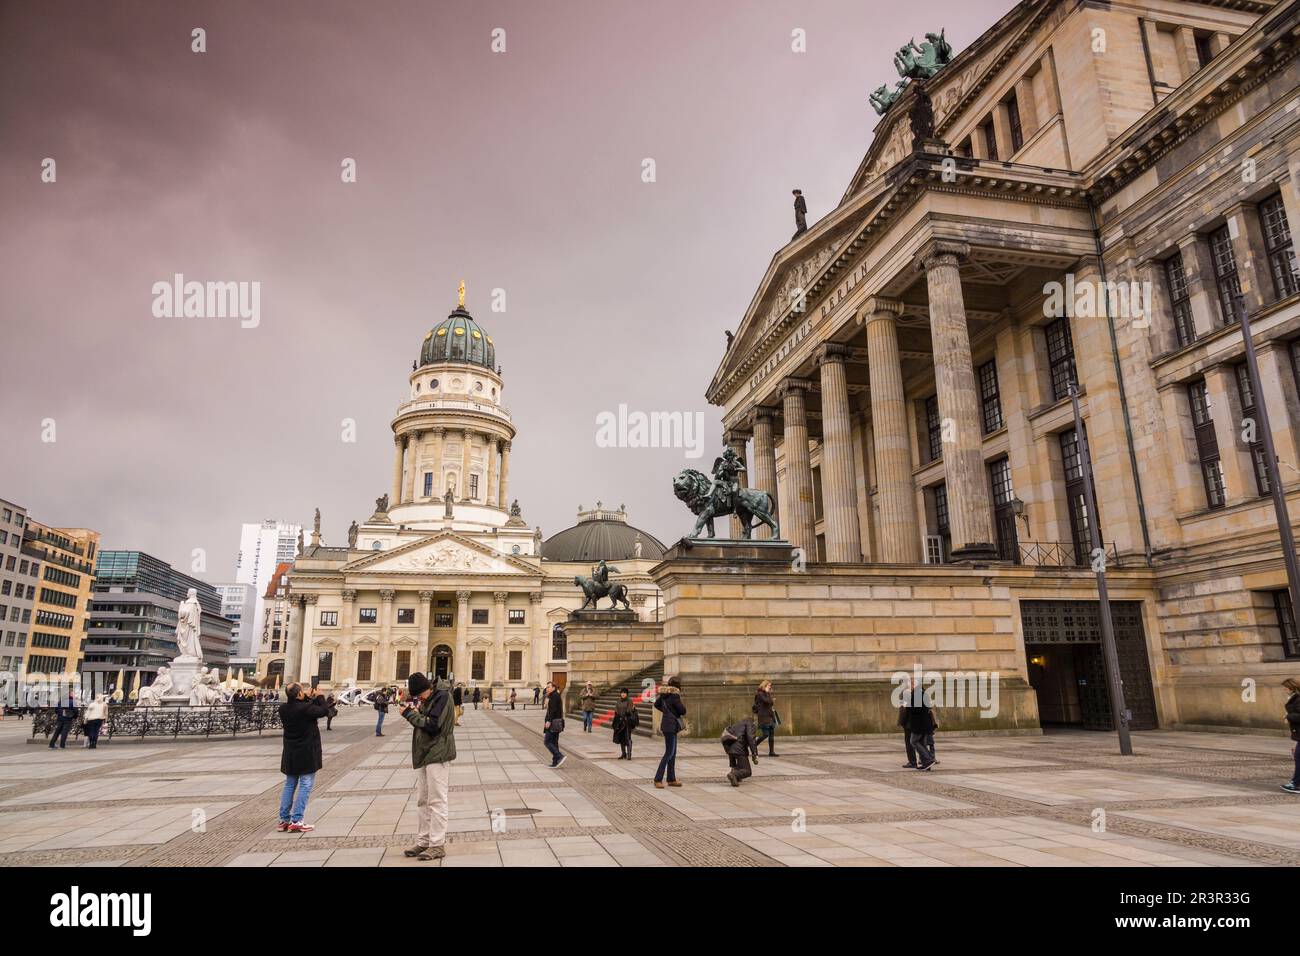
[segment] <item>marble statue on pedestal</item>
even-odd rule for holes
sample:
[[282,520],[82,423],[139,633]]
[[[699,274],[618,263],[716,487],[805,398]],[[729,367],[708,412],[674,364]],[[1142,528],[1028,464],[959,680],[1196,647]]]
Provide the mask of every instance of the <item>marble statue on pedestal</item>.
[[201,660],[203,655],[200,639],[201,609],[195,588],[190,588],[186,599],[179,605],[175,639],[181,657]]
[[204,667],[193,678],[188,702],[190,706],[207,706],[221,702],[223,698],[216,675],[210,671],[208,667]]

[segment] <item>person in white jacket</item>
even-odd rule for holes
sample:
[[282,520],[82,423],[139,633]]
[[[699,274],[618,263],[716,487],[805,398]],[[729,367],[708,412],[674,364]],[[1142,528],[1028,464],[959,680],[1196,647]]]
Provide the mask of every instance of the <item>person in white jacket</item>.
[[101,694],[93,699],[85,708],[84,725],[89,749],[97,749],[97,742],[100,730],[108,714],[108,694]]

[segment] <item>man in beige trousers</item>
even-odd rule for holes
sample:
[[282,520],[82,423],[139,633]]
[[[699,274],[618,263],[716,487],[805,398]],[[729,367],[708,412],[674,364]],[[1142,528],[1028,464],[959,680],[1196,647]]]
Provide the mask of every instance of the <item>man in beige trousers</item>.
[[455,710],[449,680],[439,679],[434,686],[423,673],[413,673],[408,679],[409,699],[402,704],[401,714],[412,726],[412,765],[417,774],[418,837],[416,845],[404,851],[405,856],[425,861],[444,858],[449,809],[448,805],[450,764],[456,757],[454,738]]

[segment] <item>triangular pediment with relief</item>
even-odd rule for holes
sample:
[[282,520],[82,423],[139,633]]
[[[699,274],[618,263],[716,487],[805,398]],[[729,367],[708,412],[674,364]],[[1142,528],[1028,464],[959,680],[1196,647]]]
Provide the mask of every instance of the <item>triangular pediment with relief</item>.
[[454,532],[443,531],[387,551],[373,553],[344,566],[343,573],[407,573],[461,576],[469,574],[536,575],[539,569],[525,561],[510,555],[504,555],[472,539]]

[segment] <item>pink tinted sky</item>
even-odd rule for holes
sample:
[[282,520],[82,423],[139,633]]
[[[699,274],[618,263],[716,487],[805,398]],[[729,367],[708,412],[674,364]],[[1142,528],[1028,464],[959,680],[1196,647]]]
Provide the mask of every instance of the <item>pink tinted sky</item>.
[[[391,481],[391,419],[424,333],[454,306],[457,281],[467,281],[469,308],[494,337],[516,426],[510,493],[547,536],[571,524],[578,505],[626,503],[632,522],[671,542],[689,529],[689,515],[671,495],[670,477],[683,466],[706,468],[720,448],[719,415],[702,394],[772,255],[793,233],[790,188],[804,189],[812,221],[832,209],[871,139],[870,89],[896,79],[891,54],[909,38],[943,26],[958,51],[1009,9],[1010,1],[897,4],[880,0],[565,2],[7,2],[0,3],[0,356],[0,495],[27,506],[40,521],[101,529],[105,548],[141,548],[188,570],[192,549],[205,548],[209,581],[232,578],[240,523],[275,516],[307,523],[319,505],[326,543],[342,544],[351,519],[363,520]],[[243,330],[236,319],[154,319],[151,286],[179,272],[196,279],[261,282],[261,326]],[[690,461],[681,450],[597,448],[595,415],[623,403],[634,409],[705,413],[705,458]],[[190,52],[191,28],[207,29],[207,53]],[[340,182],[342,158],[357,159],[358,183]],[[57,184],[40,182],[43,158],[57,159]],[[507,312],[490,312],[489,291],[506,289]],[[490,52],[491,31],[506,29],[507,53]],[[657,161],[657,183],[640,181],[644,157]],[[790,51],[793,29],[806,30],[807,53]],[[356,443],[340,440],[342,419],[356,419]],[[57,441],[42,442],[43,420],[54,419]]]

